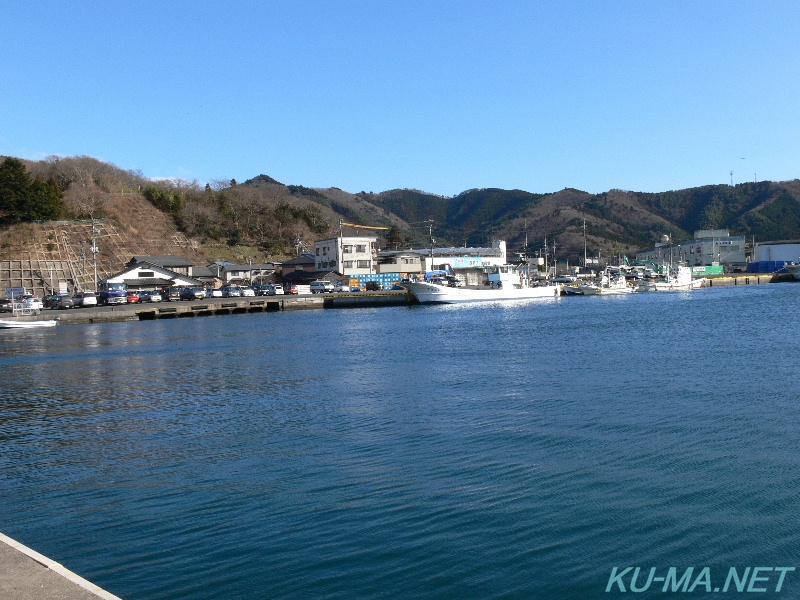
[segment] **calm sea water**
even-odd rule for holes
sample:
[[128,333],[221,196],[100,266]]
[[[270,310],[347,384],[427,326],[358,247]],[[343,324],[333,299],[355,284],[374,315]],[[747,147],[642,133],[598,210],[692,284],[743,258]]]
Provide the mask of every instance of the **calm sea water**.
[[[653,567],[657,578],[694,567],[691,583],[709,566],[709,587],[722,587],[730,567],[800,567],[800,389],[797,369],[799,284],[780,284],[607,298],[564,298],[523,304],[326,310],[61,327],[52,331],[0,332],[0,530],[125,599],[296,598],[582,598],[623,596],[611,570],[640,565],[639,588]],[[800,569],[786,572],[780,596],[800,596]],[[762,571],[754,586],[775,595],[779,571]],[[657,582],[646,593],[660,596],[663,583]],[[632,571],[619,580],[629,591]],[[693,593],[707,591],[704,576]]]

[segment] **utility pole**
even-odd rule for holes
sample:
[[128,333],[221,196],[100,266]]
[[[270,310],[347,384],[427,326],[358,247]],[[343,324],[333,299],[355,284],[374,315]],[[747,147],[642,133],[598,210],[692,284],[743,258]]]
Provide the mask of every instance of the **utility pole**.
[[97,270],[97,255],[99,251],[96,241],[96,229],[95,220],[92,216],[92,246],[91,251],[93,255],[94,277],[94,285],[93,290],[97,291],[98,287]]
[[587,266],[587,255],[586,234],[586,222],[584,218],[583,222],[584,246],[584,268],[588,267]]

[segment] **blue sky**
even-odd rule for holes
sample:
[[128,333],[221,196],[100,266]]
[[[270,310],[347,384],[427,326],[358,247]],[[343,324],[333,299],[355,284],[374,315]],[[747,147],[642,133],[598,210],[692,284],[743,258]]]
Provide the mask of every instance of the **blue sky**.
[[0,154],[39,160],[49,155],[89,155],[150,177],[175,177],[202,182],[250,178],[262,173],[288,184],[341,188],[350,192],[413,188],[448,196],[473,188],[496,187],[544,193],[571,187],[595,193],[615,188],[651,192],[714,184],[757,180],[783,180],[800,178],[800,10],[794,1],[575,1],[524,2],[376,1],[157,2],[137,1],[79,2],[0,2]]

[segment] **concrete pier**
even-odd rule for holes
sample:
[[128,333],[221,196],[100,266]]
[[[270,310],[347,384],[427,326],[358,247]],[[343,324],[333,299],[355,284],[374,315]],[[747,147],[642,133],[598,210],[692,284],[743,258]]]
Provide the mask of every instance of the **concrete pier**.
[[0,599],[5,600],[120,600],[121,599],[79,576],[56,562],[0,533]]
[[192,301],[177,301],[119,305],[91,308],[83,308],[64,310],[42,310],[39,315],[16,316],[0,316],[0,320],[35,321],[58,319],[61,324],[80,324],[207,316],[308,309],[405,305],[414,301],[407,291],[377,291],[334,294],[291,295],[279,296],[232,298],[217,298]]
[[729,275],[710,277],[706,279],[705,284],[708,287],[730,286],[743,285],[753,285],[771,283],[775,283],[790,282],[794,281],[793,276],[789,273],[738,273]]

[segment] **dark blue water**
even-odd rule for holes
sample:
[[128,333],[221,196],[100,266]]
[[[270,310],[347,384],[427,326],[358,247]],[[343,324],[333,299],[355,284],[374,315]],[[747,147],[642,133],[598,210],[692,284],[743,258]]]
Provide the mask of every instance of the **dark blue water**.
[[[657,578],[693,567],[692,584],[707,565],[712,586],[721,588],[730,568],[800,566],[800,405],[797,283],[617,297],[565,298],[518,305],[324,310],[62,327],[49,331],[3,331],[0,340],[0,530],[125,599],[283,598],[582,598],[622,596],[616,583],[605,593],[614,567],[641,566],[640,588],[653,567]],[[800,572],[787,572],[779,596],[800,597]],[[777,570],[752,584],[775,596]],[[660,581],[646,593],[661,595]],[[707,591],[702,578],[693,594]]]

